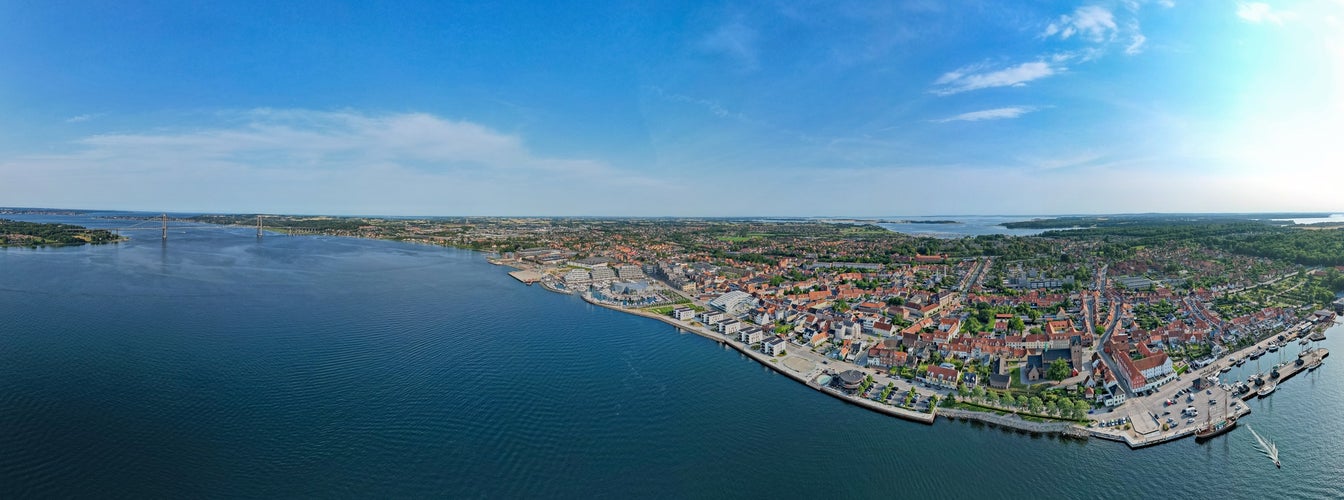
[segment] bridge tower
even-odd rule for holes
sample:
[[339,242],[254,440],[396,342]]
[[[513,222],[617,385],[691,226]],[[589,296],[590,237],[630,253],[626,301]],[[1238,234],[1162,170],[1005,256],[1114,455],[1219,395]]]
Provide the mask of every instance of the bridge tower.
[[168,236],[168,229],[166,213],[161,214],[162,228],[162,239],[166,241]]
[[257,232],[256,234],[257,238],[263,238],[263,232],[262,217],[259,213],[257,216],[257,224],[256,228]]

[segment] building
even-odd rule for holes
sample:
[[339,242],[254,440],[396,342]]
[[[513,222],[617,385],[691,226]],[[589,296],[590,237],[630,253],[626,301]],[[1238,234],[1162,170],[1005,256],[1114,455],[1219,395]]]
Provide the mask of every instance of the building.
[[631,295],[642,294],[648,291],[649,285],[647,282],[640,281],[638,282],[615,282],[610,285],[609,289],[616,294]]
[[738,331],[739,339],[742,342],[749,345],[762,342],[764,338],[764,331],[759,327],[754,325],[742,329]]
[[709,305],[719,309],[727,313],[736,315],[743,314],[756,306],[757,300],[749,294],[739,290],[735,290],[724,294],[710,301]]
[[785,351],[788,343],[778,337],[774,337],[764,342],[762,346],[762,351],[769,356],[777,356],[782,355]]
[[857,390],[866,378],[863,373],[857,370],[847,370],[838,374],[834,379],[836,384],[840,387],[847,390]]
[[926,374],[924,378],[925,382],[929,384],[946,388],[956,388],[958,382],[961,374],[949,364],[944,364],[937,366],[929,366]]
[[733,335],[740,331],[742,327],[742,323],[733,319],[727,319],[717,324],[717,330],[721,333],[727,335]]
[[673,318],[678,320],[685,321],[694,318],[695,314],[694,310],[688,307],[678,307],[673,309],[671,313]]
[[563,279],[567,284],[571,285],[587,283],[591,281],[591,276],[590,272],[584,269],[572,269],[564,275]]
[[617,275],[619,279],[624,280],[632,280],[630,281],[642,280],[646,278],[645,274],[638,266],[630,265],[622,266],[617,268]]
[[727,318],[727,315],[720,311],[706,310],[700,316],[702,323],[709,325],[713,325]]
[[571,265],[587,269],[595,269],[601,267],[607,267],[610,262],[612,262],[612,259],[604,257],[594,257],[589,258],[574,260],[567,262]]
[[590,272],[592,281],[610,281],[616,279],[615,271],[608,267],[596,267]]

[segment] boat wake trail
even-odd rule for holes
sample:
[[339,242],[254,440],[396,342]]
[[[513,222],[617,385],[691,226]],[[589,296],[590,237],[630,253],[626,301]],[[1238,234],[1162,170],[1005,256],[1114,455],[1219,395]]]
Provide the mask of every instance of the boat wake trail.
[[1261,452],[1275,463],[1275,465],[1281,467],[1277,448],[1275,444],[1264,439],[1248,425],[1247,427],[1258,442]]

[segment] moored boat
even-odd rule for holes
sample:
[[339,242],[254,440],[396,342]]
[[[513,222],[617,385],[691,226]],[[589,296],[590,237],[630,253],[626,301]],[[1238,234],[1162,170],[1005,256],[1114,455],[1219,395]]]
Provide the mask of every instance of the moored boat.
[[1203,441],[1225,433],[1231,430],[1236,424],[1237,418],[1233,416],[1218,422],[1212,422],[1200,429],[1196,431],[1195,436],[1197,441]]
[[1257,396],[1262,398],[1271,395],[1275,391],[1277,387],[1277,383],[1269,383],[1257,391]]
[[1318,368],[1322,365],[1322,361],[1318,359],[1308,366],[1308,371],[1313,371]]

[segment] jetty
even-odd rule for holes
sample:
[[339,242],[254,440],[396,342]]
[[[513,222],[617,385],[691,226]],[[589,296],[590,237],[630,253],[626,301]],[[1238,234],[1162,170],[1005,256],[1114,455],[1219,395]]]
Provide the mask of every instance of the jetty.
[[529,285],[536,282],[541,281],[545,274],[532,270],[525,269],[509,272],[508,274],[519,281]]
[[[1298,374],[1307,371],[1322,362],[1324,358],[1329,356],[1329,350],[1325,348],[1317,348],[1305,351],[1294,361],[1288,362],[1278,367],[1279,377],[1273,380],[1271,374],[1263,374],[1267,378],[1266,385],[1272,384],[1278,385]],[[1241,399],[1248,400],[1259,396],[1257,391],[1252,390],[1242,394]],[[1272,396],[1272,392],[1263,396],[1268,397]]]

